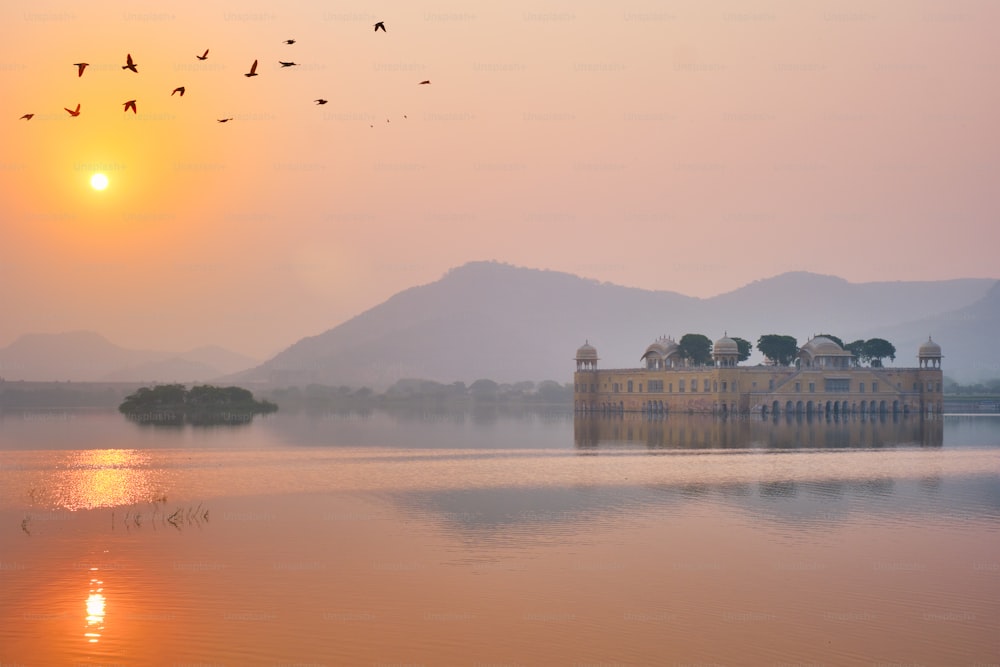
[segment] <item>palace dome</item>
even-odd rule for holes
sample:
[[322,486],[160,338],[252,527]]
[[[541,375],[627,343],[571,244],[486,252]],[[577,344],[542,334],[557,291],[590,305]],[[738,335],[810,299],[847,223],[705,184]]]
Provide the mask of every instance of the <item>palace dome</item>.
[[735,340],[725,335],[713,343],[713,354],[717,356],[739,355],[739,347]]
[[666,337],[661,337],[648,346],[640,359],[643,359],[652,354],[658,355],[661,359],[665,359],[675,352],[678,347],[677,343],[671,339]]
[[920,346],[918,352],[918,357],[942,357],[942,350],[941,346],[933,341],[930,336],[929,336],[927,341]]
[[843,348],[830,338],[823,336],[816,336],[809,341],[802,347],[802,351],[807,352],[813,357],[821,356],[840,355],[844,354]]
[[641,358],[644,358],[652,353],[658,355],[662,357],[665,353],[665,349],[663,345],[658,342],[654,342],[647,347]]
[[585,342],[585,344],[579,348],[576,353],[576,360],[581,361],[596,361],[598,357],[596,348],[590,345],[589,342]]

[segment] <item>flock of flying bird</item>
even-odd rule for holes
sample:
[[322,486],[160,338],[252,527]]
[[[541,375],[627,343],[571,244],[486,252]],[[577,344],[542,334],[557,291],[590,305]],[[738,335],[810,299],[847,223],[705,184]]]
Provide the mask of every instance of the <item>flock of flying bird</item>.
[[[126,57],[126,64],[121,66],[123,70],[129,70],[134,73],[138,73],[137,65],[129,52]],[[130,110],[137,115],[136,99],[122,103],[126,113]],[[254,60],[248,72],[243,75],[247,78],[257,76],[258,60]],[[78,77],[82,77],[86,68],[90,64],[85,62],[72,63],[77,68]],[[82,111],[79,102],[74,109],[64,108],[72,117],[78,117]],[[387,32],[383,21],[374,23],[374,31]],[[186,88],[180,85],[171,92],[171,96],[179,93],[180,97],[184,96]],[[294,61],[278,61],[282,68],[298,66]],[[203,61],[208,59],[209,49],[206,49],[202,55],[196,55],[197,59]],[[314,101],[316,105],[324,105],[328,103],[327,99],[319,98]],[[26,112],[20,119],[31,120],[35,114]],[[231,121],[232,117],[217,119],[218,123],[225,123]],[[295,44],[297,40],[287,39],[282,42],[287,45]],[[430,84],[430,80],[421,80],[418,85],[425,85]]]

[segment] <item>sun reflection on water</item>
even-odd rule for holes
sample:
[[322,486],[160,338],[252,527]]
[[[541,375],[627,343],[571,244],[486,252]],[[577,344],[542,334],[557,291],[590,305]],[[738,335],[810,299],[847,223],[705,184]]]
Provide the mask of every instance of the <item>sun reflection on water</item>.
[[88,509],[132,504],[149,500],[154,492],[152,474],[148,467],[150,462],[149,455],[138,450],[109,449],[105,450],[83,450],[74,452],[68,457],[58,491],[58,503],[69,510]]
[[105,627],[106,599],[103,593],[103,580],[99,579],[97,574],[98,568],[93,567],[89,569],[92,574],[88,596],[86,600],[86,631],[84,635],[89,643],[98,643]]

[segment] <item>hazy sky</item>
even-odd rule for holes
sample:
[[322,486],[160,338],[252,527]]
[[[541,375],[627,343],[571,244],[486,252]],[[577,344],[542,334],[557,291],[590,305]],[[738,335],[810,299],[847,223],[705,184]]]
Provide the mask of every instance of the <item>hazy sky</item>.
[[[1000,2],[982,1],[560,2],[200,2],[140,3],[59,1],[2,4],[0,64],[0,346],[30,331],[94,330],[127,347],[181,350],[213,342],[262,359],[305,336],[325,331],[407,287],[436,280],[451,267],[482,258],[567,272],[620,284],[708,297],[791,269],[833,274],[855,281],[997,277],[1000,117]],[[95,171],[111,182],[103,192],[89,186]],[[121,68],[128,52],[138,65],[138,75]],[[259,77],[243,77],[257,58]],[[81,78],[72,63],[91,63]],[[137,99],[137,115],[123,108]],[[283,70],[277,60],[301,63]]]

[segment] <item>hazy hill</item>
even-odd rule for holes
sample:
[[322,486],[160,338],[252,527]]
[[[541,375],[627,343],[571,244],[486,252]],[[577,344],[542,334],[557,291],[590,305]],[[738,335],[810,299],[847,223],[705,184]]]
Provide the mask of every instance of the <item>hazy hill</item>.
[[62,333],[37,333],[25,334],[6,347],[0,349],[0,376],[7,380],[64,381],[114,381],[203,382],[253,366],[258,361],[216,346],[201,347],[181,354],[163,351],[127,349],[116,345],[97,333],[85,331]]
[[[934,281],[851,283],[840,278],[800,272],[794,272],[755,282],[735,291],[706,300],[705,325],[706,331],[722,327],[753,342],[761,333],[780,332],[796,336],[802,344],[815,333],[832,333],[847,341],[863,338],[881,337],[890,340],[897,348],[897,365],[915,365],[916,348],[931,335],[949,350],[951,345],[945,342],[943,324],[956,309],[973,305],[986,296],[998,282],[990,279],[965,279]],[[966,364],[952,366],[953,370],[969,371]]]
[[910,349],[920,346],[930,336],[942,346],[943,359],[942,366],[946,376],[964,383],[1000,378],[1000,355],[997,334],[1000,330],[1000,282],[996,282],[983,298],[967,306],[887,329],[885,337],[893,341],[897,348]]
[[[938,318],[942,334],[930,331],[946,350],[948,375],[958,378],[971,370],[952,357],[949,335],[965,341],[976,337],[965,329],[981,325],[979,320],[953,321],[946,314],[982,301],[997,281],[980,279],[922,282],[850,283],[840,278],[797,272],[755,282],[732,292],[703,300],[671,292],[634,289],[584,279],[565,273],[515,267],[491,262],[473,262],[451,270],[438,281],[400,292],[385,302],[320,335],[305,338],[258,367],[230,378],[238,381],[283,384],[367,385],[380,389],[403,377],[417,377],[446,382],[490,378],[500,381],[556,379],[569,382],[574,368],[573,355],[586,339],[598,348],[602,367],[635,367],[646,346],[661,334],[703,333],[713,339],[727,333],[754,341],[763,333],[784,333],[798,337],[801,344],[814,333],[832,333],[846,339],[877,336],[893,340],[899,351],[897,365],[915,365],[916,348],[928,333],[929,319]],[[982,354],[990,355],[995,368],[999,355],[984,346]],[[907,333],[906,343],[891,332]],[[919,331],[900,326],[911,321]],[[990,302],[980,307],[989,313]]]
[[188,383],[193,382],[207,382],[251,367],[258,363],[256,359],[240,354],[219,346],[203,346],[180,354],[167,356],[159,352],[167,358],[153,360],[113,371],[105,376],[105,380],[146,382],[155,380],[160,382],[175,381]]
[[[516,268],[494,263],[472,263],[448,272],[440,281],[403,291],[381,304],[322,334],[301,340],[253,372],[238,377],[259,381],[386,385],[406,376],[448,381],[487,377],[504,380],[564,377],[566,364],[570,364],[581,335],[592,328],[591,319],[607,322],[626,317],[632,320],[650,306],[659,312],[684,310],[698,301],[672,292],[652,292],[599,283],[558,272]],[[633,340],[646,340],[648,329],[659,319],[648,312],[647,324]],[[592,311],[587,303],[604,303],[605,312]]]

